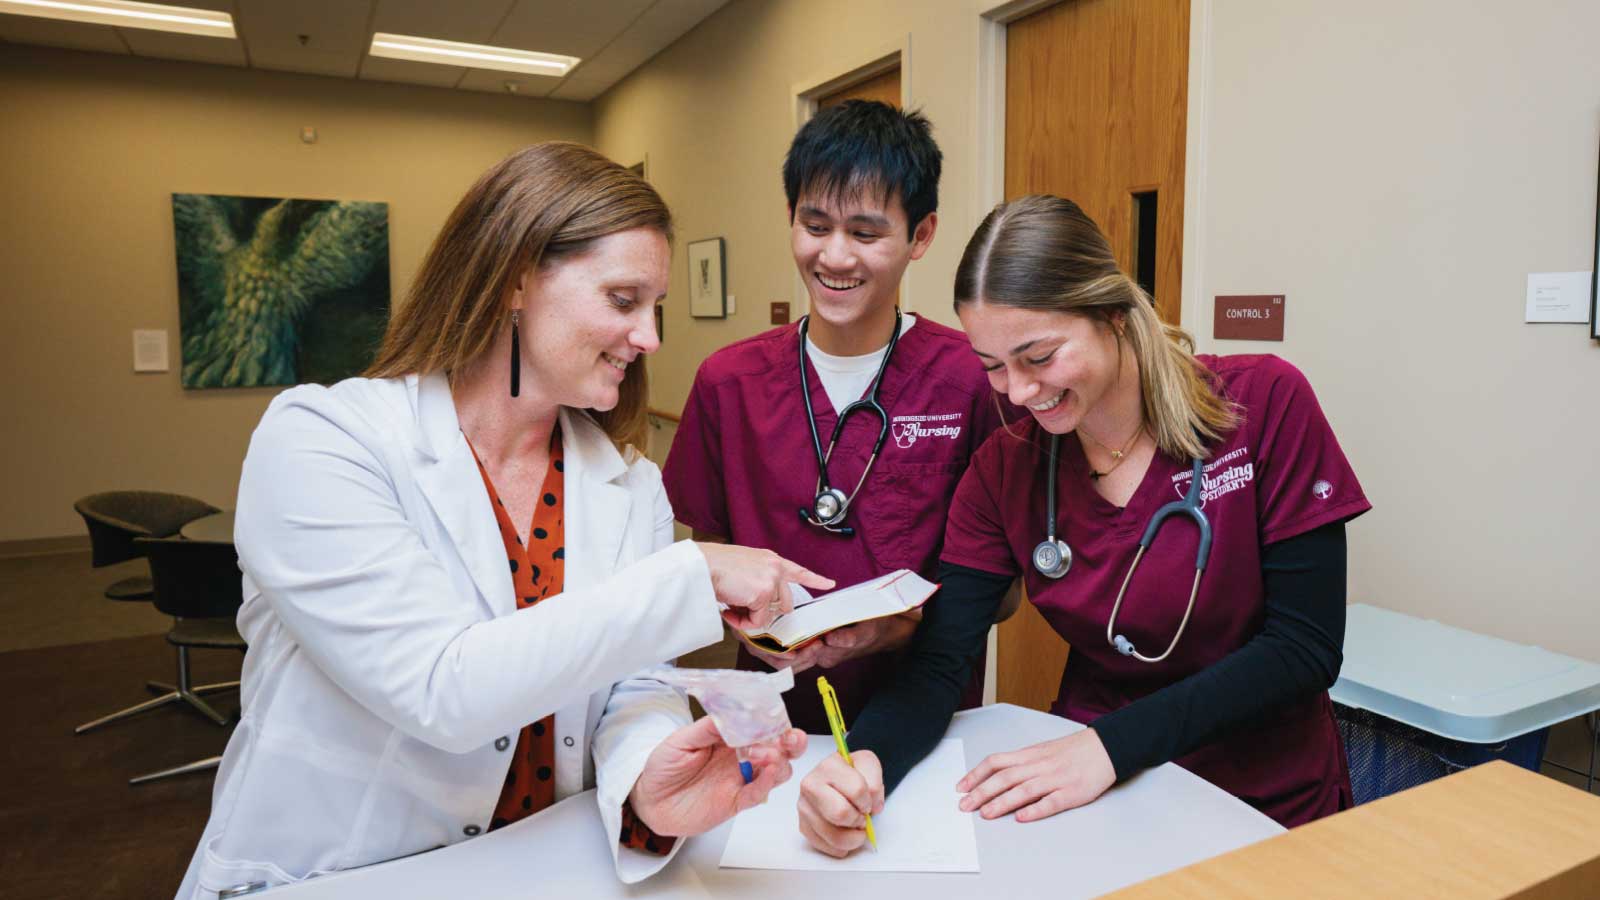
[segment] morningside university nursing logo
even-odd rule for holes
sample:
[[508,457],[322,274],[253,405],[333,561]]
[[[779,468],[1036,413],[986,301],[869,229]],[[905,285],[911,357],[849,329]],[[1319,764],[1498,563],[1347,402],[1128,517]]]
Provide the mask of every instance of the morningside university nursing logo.
[[[1202,480],[1201,506],[1219,497],[1242,488],[1253,481],[1253,463],[1245,458],[1249,452],[1242,446],[1205,465]],[[1192,478],[1192,471],[1187,469],[1171,477],[1174,491],[1180,498],[1186,495],[1189,482]]]
[[934,438],[944,438],[954,440],[961,433],[963,426],[958,424],[962,418],[963,413],[951,413],[921,416],[895,416],[891,421],[891,431],[897,446],[903,449],[912,447],[919,440]]

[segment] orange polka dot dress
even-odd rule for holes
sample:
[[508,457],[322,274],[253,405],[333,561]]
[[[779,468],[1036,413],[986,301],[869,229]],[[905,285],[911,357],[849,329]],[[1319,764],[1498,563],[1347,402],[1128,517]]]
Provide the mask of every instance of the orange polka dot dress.
[[[518,610],[525,609],[562,592],[564,584],[564,464],[560,428],[552,434],[549,462],[525,546],[480,458],[477,462],[505,545]],[[499,828],[553,805],[555,797],[554,773],[556,764],[555,720],[553,714],[521,728],[504,785],[492,817],[490,831]],[[625,846],[662,854],[669,852],[674,841],[654,835],[624,804],[620,839]]]

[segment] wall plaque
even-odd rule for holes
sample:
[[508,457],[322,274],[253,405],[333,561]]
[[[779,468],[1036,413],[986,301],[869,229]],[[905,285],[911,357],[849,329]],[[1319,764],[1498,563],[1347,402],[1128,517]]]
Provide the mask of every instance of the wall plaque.
[[1217,295],[1215,299],[1214,312],[1213,337],[1217,339],[1272,341],[1282,341],[1284,334],[1285,295]]

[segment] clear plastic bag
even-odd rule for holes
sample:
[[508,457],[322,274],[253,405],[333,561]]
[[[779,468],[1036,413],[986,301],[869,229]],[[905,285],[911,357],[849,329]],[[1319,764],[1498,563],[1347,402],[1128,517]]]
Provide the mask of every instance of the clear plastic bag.
[[793,670],[786,668],[770,673],[712,669],[686,669],[668,666],[662,666],[641,673],[641,677],[651,678],[684,690],[697,699],[712,719],[727,745],[737,750],[747,781],[751,774],[743,751],[750,746],[779,739],[792,727],[781,694],[794,686]]

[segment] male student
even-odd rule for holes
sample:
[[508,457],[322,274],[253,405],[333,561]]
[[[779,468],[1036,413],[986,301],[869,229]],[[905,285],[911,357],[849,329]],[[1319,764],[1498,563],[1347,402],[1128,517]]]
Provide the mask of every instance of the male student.
[[[783,167],[794,259],[809,293],[810,315],[714,352],[699,368],[663,474],[676,517],[703,539],[771,549],[845,587],[903,567],[931,579],[938,561],[949,504],[970,456],[1002,421],[996,398],[963,333],[898,309],[897,295],[906,266],[925,254],[935,235],[941,156],[926,117],[878,102],[851,101],[819,111],[794,137]],[[785,697],[793,724],[812,733],[828,733],[814,678],[824,674],[837,691],[845,719],[852,722],[875,688],[884,683],[916,626],[917,612],[844,627],[793,653],[778,655],[741,645],[740,668],[794,667],[799,678]],[[924,288],[923,304],[945,308],[950,294],[943,284]],[[833,443],[840,411],[848,409],[845,425]]]

